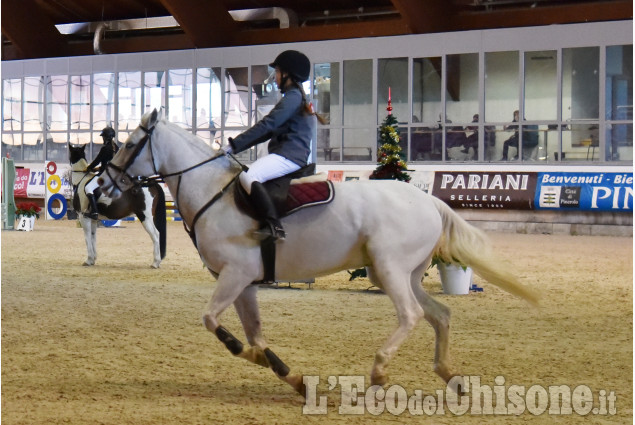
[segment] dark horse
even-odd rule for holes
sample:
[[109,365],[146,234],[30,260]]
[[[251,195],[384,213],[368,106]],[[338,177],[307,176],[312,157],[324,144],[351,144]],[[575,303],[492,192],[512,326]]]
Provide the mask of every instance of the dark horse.
[[[134,187],[123,193],[121,197],[114,199],[101,194],[97,200],[98,214],[104,218],[116,220],[135,214],[141,222],[153,241],[154,251],[152,268],[159,268],[161,261],[165,256],[166,246],[166,211],[164,191],[158,183],[152,182],[147,185]],[[90,219],[85,213],[88,208],[88,200],[84,191],[85,185],[97,175],[87,171],[88,162],[85,157],[85,145],[74,147],[69,142],[69,153],[72,175],[71,180],[74,188],[73,207],[80,215],[80,221],[84,230],[84,234],[87,248],[87,258],[83,265],[88,266],[94,265],[97,257],[96,244],[96,232],[99,220]]]

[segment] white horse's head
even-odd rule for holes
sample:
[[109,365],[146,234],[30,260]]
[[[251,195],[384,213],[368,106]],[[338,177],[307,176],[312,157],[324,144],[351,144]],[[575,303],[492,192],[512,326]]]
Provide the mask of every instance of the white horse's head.
[[101,175],[98,182],[103,192],[110,197],[117,197],[123,192],[135,185],[138,180],[158,174],[154,162],[152,143],[153,132],[160,121],[158,110],[154,110],[143,115],[140,124],[129,136],[108,165],[105,172]]

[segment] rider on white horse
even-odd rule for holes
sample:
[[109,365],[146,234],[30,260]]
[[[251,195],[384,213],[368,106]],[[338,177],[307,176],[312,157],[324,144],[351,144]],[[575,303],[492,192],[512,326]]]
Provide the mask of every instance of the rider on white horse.
[[97,156],[87,168],[87,171],[93,171],[99,164],[99,170],[98,175],[85,185],[85,192],[89,202],[89,209],[87,213],[87,216],[92,219],[98,219],[98,211],[96,199],[94,192],[98,187],[98,176],[102,174],[106,168],[106,165],[111,161],[115,154],[119,149],[115,140],[115,130],[109,126],[103,129],[100,135],[103,139],[104,143]]
[[278,239],[284,239],[286,235],[280,221],[274,204],[262,183],[294,172],[310,163],[312,139],[316,128],[316,115],[307,101],[301,85],[310,77],[310,61],[303,53],[293,50],[287,50],[278,55],[270,66],[275,68],[276,83],[284,96],[268,114],[251,128],[234,138],[228,138],[229,146],[222,148],[227,153],[244,151],[255,145],[270,139],[268,150],[269,154],[260,158],[250,165],[249,170],[241,174],[239,179],[258,215],[268,224],[268,228],[261,229],[257,232]]

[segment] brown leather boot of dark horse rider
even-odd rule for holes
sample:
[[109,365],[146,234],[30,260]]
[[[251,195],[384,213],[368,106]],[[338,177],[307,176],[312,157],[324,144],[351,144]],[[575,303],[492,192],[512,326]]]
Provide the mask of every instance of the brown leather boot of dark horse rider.
[[89,201],[89,207],[86,215],[91,219],[96,220],[98,219],[98,210],[97,203],[95,197],[93,193],[87,193],[86,195]]
[[253,182],[251,186],[251,193],[249,196],[250,201],[258,216],[264,220],[267,225],[253,233],[259,238],[273,237],[275,239],[285,240],[286,234],[280,222],[277,211],[274,204],[265,187],[259,182]]

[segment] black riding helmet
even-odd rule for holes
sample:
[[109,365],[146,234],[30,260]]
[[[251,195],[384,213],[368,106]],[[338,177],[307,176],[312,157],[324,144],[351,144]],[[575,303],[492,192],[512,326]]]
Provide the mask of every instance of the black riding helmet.
[[108,126],[109,127],[105,127],[100,134],[100,136],[103,136],[108,139],[113,139],[115,136],[115,131],[112,127]]
[[274,62],[268,65],[274,68],[278,67],[282,72],[286,72],[295,82],[302,83],[308,80],[310,73],[310,62],[306,55],[296,50],[288,50],[279,54],[274,61]]

